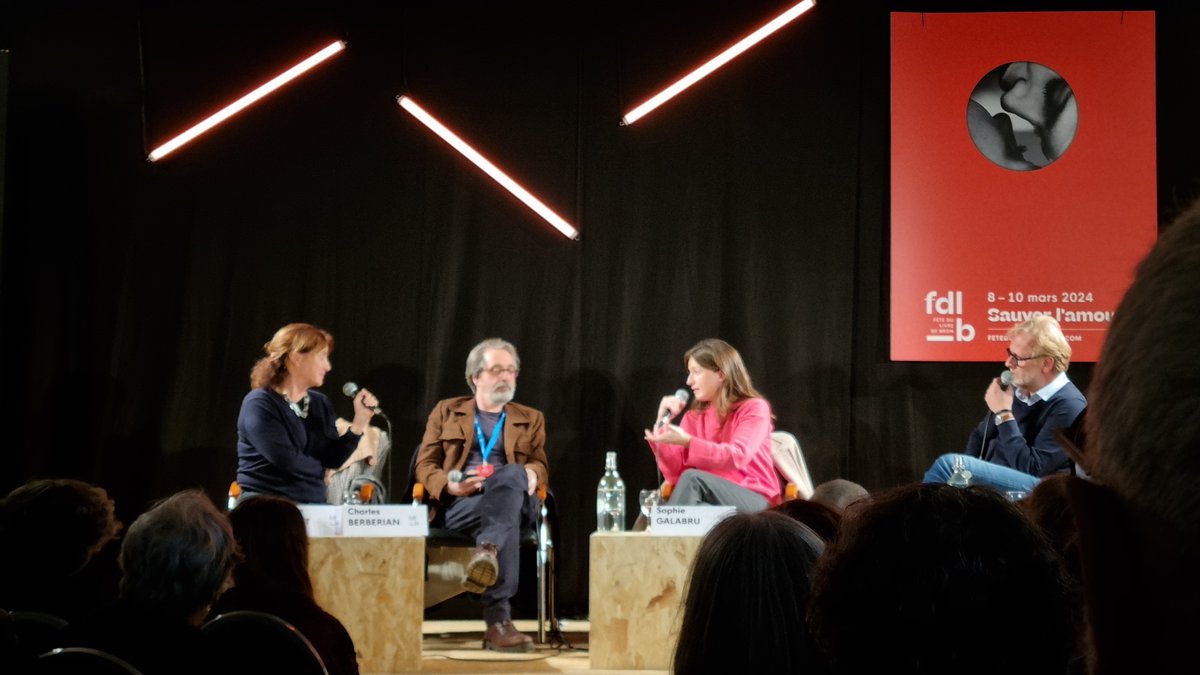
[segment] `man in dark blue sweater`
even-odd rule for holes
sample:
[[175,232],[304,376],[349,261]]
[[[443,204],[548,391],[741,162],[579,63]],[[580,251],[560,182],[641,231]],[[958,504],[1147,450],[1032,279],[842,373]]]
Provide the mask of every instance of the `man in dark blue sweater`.
[[925,483],[943,483],[949,480],[957,460],[970,474],[970,484],[990,486],[1002,491],[1030,492],[1042,476],[1071,470],[1071,463],[1053,434],[1053,430],[1069,428],[1088,404],[1084,395],[1066,376],[1072,351],[1057,321],[1049,316],[1037,316],[1012,328],[1009,332],[1008,356],[1005,362],[1012,374],[1012,388],[1003,386],[999,377],[994,379],[985,394],[985,400],[991,412],[971,434],[964,453],[941,455],[924,475]]

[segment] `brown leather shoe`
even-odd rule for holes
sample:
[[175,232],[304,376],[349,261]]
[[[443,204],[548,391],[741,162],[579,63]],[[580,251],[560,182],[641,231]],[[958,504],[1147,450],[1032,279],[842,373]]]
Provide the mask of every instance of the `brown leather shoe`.
[[504,652],[528,652],[533,650],[532,638],[518,631],[510,620],[489,625],[484,635],[483,644],[483,649]]
[[498,575],[497,546],[490,543],[482,543],[477,545],[469,562],[463,579],[461,583],[464,589],[476,593],[482,593],[496,582]]

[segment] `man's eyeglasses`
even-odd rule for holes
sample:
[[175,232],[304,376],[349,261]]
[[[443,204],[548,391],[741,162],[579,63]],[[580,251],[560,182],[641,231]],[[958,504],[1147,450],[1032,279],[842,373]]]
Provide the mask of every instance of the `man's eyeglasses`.
[[494,366],[488,369],[484,369],[494,377],[499,377],[504,374],[509,374],[515,376],[519,373],[519,369],[514,366],[509,366],[505,367],[499,366]]
[[1019,365],[1025,361],[1043,357],[1036,355],[1032,355],[1028,357],[1021,357],[1012,352],[1011,349],[1006,349],[1009,358]]

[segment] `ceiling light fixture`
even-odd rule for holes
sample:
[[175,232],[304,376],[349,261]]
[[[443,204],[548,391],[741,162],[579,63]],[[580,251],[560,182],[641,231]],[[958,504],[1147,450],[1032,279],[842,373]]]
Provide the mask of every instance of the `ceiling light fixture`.
[[577,241],[580,237],[578,230],[562,218],[519,184],[422,108],[408,96],[401,95],[397,97],[399,105],[501,185],[568,238]]
[[225,107],[151,152],[148,156],[149,162],[156,162],[175,150],[199,136],[267,95],[273,91],[344,49],[347,43],[340,40],[329,45]]
[[774,18],[736,43],[625,114],[620,122],[622,126],[630,125],[698,81],[770,35],[815,6],[815,0],[803,0]]

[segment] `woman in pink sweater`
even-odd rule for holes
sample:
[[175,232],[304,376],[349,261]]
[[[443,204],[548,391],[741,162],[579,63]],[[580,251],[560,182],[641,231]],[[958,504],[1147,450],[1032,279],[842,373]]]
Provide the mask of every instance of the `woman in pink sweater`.
[[[678,425],[662,423],[645,433],[664,478],[675,486],[668,502],[673,505],[711,504],[735,506],[740,512],[761,510],[780,502],[780,481],[773,462],[770,436],[773,426],[770,405],[753,387],[740,355],[730,344],[718,339],[707,339],[699,342],[683,356],[688,372],[687,384],[693,392],[693,402]],[[662,398],[657,417],[661,420],[669,413],[672,418],[684,410],[686,402],[673,394]]]

